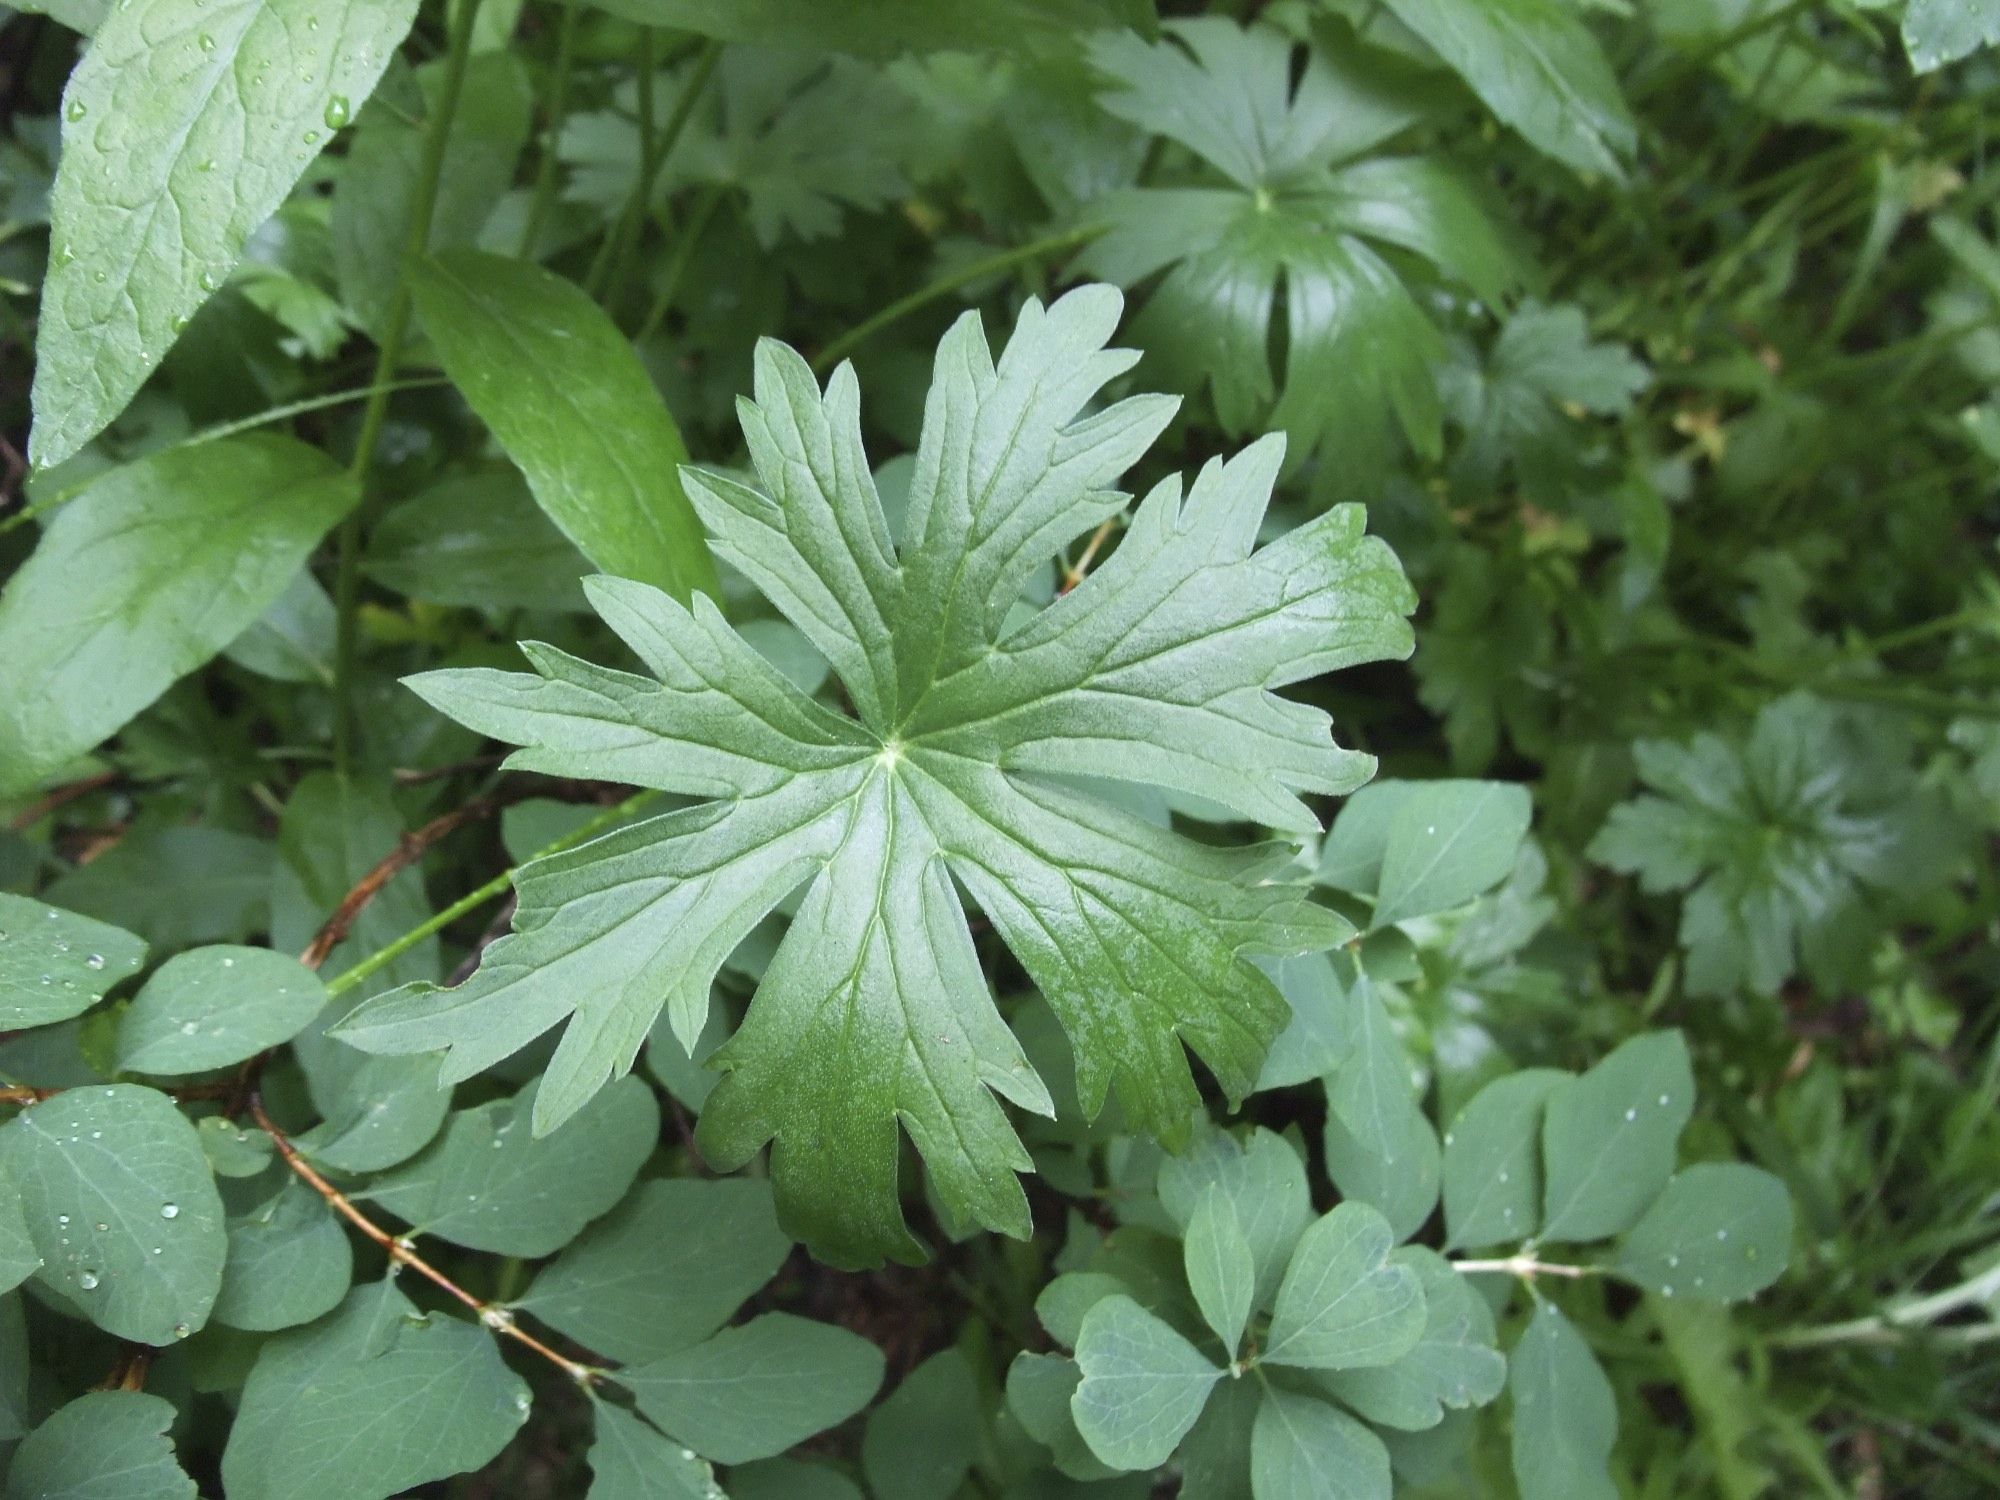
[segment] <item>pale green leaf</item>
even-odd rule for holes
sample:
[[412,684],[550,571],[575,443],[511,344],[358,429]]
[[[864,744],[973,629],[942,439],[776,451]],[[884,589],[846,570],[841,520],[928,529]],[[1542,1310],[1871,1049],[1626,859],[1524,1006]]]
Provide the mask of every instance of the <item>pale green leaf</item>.
[[1406,1247],[1396,1252],[1395,1259],[1414,1270],[1421,1285],[1425,1310],[1424,1328],[1415,1345],[1394,1363],[1376,1368],[1326,1372],[1318,1378],[1323,1388],[1370,1421],[1386,1427],[1412,1431],[1434,1428],[1447,1411],[1484,1405],[1498,1396],[1506,1378],[1507,1362],[1495,1347],[1494,1315],[1466,1278],[1435,1252],[1422,1247]]
[[637,1079],[623,1079],[601,1093],[555,1133],[537,1138],[529,1127],[535,1087],[452,1116],[441,1138],[421,1155],[371,1186],[364,1196],[409,1223],[414,1230],[472,1248],[523,1257],[550,1255],[567,1244],[593,1219],[606,1212],[623,1197],[658,1141],[659,1111],[651,1089]]
[[1325,954],[1310,954],[1263,963],[1291,1008],[1291,1019],[1273,1043],[1258,1077],[1257,1092],[1303,1084],[1333,1073],[1352,1048],[1346,1023],[1347,997],[1331,958]]
[[1523,1496],[1561,1496],[1566,1500],[1617,1500],[1619,1492],[1606,1467],[1616,1434],[1617,1414],[1613,1391],[1588,1344],[1554,1305],[1543,1301],[1510,1355],[1509,1387],[1513,1400],[1512,1461]]
[[435,1480],[476,1469],[496,1455],[525,1421],[532,1403],[526,1385],[505,1366],[487,1330],[439,1313],[423,1314],[388,1280],[354,1289],[331,1316],[266,1341],[248,1377],[222,1459],[223,1484],[229,1500],[293,1500],[302,1495],[339,1496],[346,1500],[381,1500]]
[[27,1226],[19,1192],[9,1177],[0,1173],[0,1293],[10,1291],[39,1269],[43,1261]]
[[646,1182],[612,1212],[586,1230],[539,1274],[518,1306],[600,1354],[625,1363],[640,1363],[707,1338],[778,1271],[792,1242],[778,1228],[769,1183],[752,1179],[700,1180],[678,1179]]
[[1076,1427],[1098,1459],[1118,1469],[1146,1469],[1163,1464],[1199,1416],[1212,1388],[1224,1374],[1179,1333],[1127,1296],[1117,1295],[1098,1303],[1085,1318],[1076,1346],[1076,1362],[1083,1376],[1070,1401]]
[[1077,1428],[1071,1402],[1083,1375],[1074,1360],[1057,1354],[1018,1353],[1008,1371],[1006,1383],[1007,1409],[1030,1437],[1048,1449],[1056,1469],[1070,1478],[1085,1481],[1102,1479],[1117,1471],[1095,1456]]
[[1401,803],[1387,830],[1379,877],[1374,922],[1377,927],[1456,908],[1500,882],[1510,872],[1529,824],[1530,804],[1526,788],[1499,782],[1442,781],[1419,783]]
[[132,1390],[93,1391],[62,1406],[23,1440],[8,1471],[3,1500],[195,1500],[197,1487],[179,1466],[168,1432],[179,1416],[173,1404],[157,1396]]
[[1327,1080],[1328,1113],[1323,1138],[1328,1174],[1346,1198],[1374,1206],[1386,1217],[1398,1239],[1408,1238],[1424,1223],[1437,1203],[1440,1178],[1440,1148],[1434,1129],[1415,1099],[1409,1064],[1372,982],[1362,973],[1348,989],[1351,1053]]
[[1212,1187],[1229,1202],[1235,1222],[1250,1248],[1256,1271],[1256,1306],[1265,1307],[1275,1293],[1298,1238],[1312,1219],[1312,1204],[1305,1166],[1297,1150],[1277,1133],[1259,1126],[1244,1140],[1217,1128],[1204,1131],[1185,1154],[1164,1159],[1157,1178],[1161,1204],[1183,1231],[1189,1230],[1199,1206]]
[[1278,1389],[1266,1390],[1255,1420],[1251,1449],[1251,1486],[1257,1500],[1390,1500],[1392,1484],[1389,1456],[1380,1439],[1355,1418],[1320,1400]]
[[194,1128],[168,1097],[137,1085],[73,1088],[29,1107],[0,1131],[0,1168],[19,1188],[25,1221],[43,1263],[38,1279],[108,1333],[137,1342],[167,1345],[203,1326],[220,1286],[226,1243],[222,1204]]
[[981,1452],[984,1436],[982,1400],[974,1369],[961,1349],[949,1348],[924,1361],[871,1413],[862,1439],[862,1470],[877,1500],[952,1500]]
[[619,1380],[634,1393],[640,1411],[670,1435],[715,1462],[734,1464],[775,1455],[856,1413],[872,1398],[882,1379],[885,1361],[872,1343],[844,1329],[782,1313],[769,1313],[663,1358],[621,1371]]
[[1968,56],[1983,47],[2000,44],[2000,4],[1994,0],[1909,0],[1902,17],[1901,32],[1912,68],[1921,75]]
[[711,1466],[631,1413],[600,1399],[592,1403],[596,1434],[588,1455],[593,1477],[586,1500],[716,1500],[721,1495]]
[[523,473],[539,505],[585,556],[605,571],[659,587],[679,597],[718,590],[707,547],[678,475],[688,456],[678,429],[628,342],[602,310],[575,285],[528,263],[461,249],[429,258],[408,271],[415,306],[448,374]]
[[268,1332],[310,1322],[336,1307],[348,1292],[352,1275],[352,1248],[340,1222],[319,1195],[287,1171],[277,1189],[227,1221],[228,1255],[212,1316],[216,1322],[245,1331]]
[[765,343],[742,424],[762,489],[691,471],[687,487],[723,558],[763,589],[841,677],[854,717],[810,701],[700,597],[690,608],[630,580],[592,579],[592,603],[653,674],[634,676],[529,645],[535,676],[460,670],[415,679],[425,697],[472,727],[521,747],[511,764],[716,800],[636,824],[523,871],[515,928],[456,991],[414,987],[367,1002],[342,1023],[341,1034],[382,1053],[446,1052],[445,1079],[467,1078],[567,1020],[537,1103],[536,1128],[550,1128],[631,1064],[663,1006],[684,1046],[701,1033],[717,968],[766,913],[805,887],[741,1028],[710,1060],[725,1075],[703,1108],[698,1140],[710,1162],[733,1167],[771,1141],[780,1220],[843,1265],[921,1254],[899,1214],[898,1125],[909,1132],[954,1220],[1025,1234],[1027,1155],[995,1097],[1047,1114],[1050,1098],[995,1006],[965,925],[960,883],[1022,963],[1072,1039],[1081,1107],[1094,1115],[1115,1083],[1128,1119],[1178,1146],[1199,1101],[1183,1047],[1198,1054],[1230,1097],[1247,1093],[1286,1008],[1248,955],[1305,952],[1338,939],[1343,925],[1279,876],[1281,850],[1208,846],[1044,773],[1161,785],[1291,829],[1313,826],[1297,793],[1354,786],[1368,763],[1334,746],[1327,717],[1272,691],[1316,673],[1407,649],[1408,585],[1352,506],[1333,509],[1254,551],[1279,454],[1271,442],[1151,492],[1089,580],[1013,627],[1007,613],[1058,550],[1123,507],[1113,485],[1169,418],[1171,403],[1137,396],[1079,415],[1132,357],[1105,349],[1122,304],[1102,286],[1027,308],[997,363],[971,314],[944,337],[914,470],[904,544],[893,545],[859,437],[859,384],[844,366],[822,392],[799,355]]
[[1783,1273],[1790,1255],[1794,1209],[1783,1182],[1766,1171],[1738,1162],[1693,1165],[1676,1174],[1619,1246],[1617,1271],[1663,1295],[1729,1302],[1750,1298],[1768,1287]]
[[63,149],[50,205],[52,245],[39,325],[30,456],[37,465],[59,464],[119,414],[193,314],[233,270],[251,233],[276,210],[322,145],[367,97],[416,16],[415,0],[131,0],[109,11],[63,91]]
[[1456,1115],[1445,1134],[1442,1167],[1442,1186],[1448,1248],[1477,1249],[1500,1244],[1520,1243],[1534,1236],[1540,1225],[1542,1202],[1541,1139],[1544,1104],[1550,1092],[1570,1076],[1554,1069],[1526,1069],[1488,1082]]
[[140,970],[148,951],[144,940],[119,928],[22,896],[0,892],[0,1030],[24,1029],[70,1018],[97,1002],[112,987]]
[[1376,1210],[1360,1203],[1341,1203],[1309,1227],[1299,1241],[1277,1297],[1261,1357],[1274,1363],[1321,1370],[1361,1369],[1391,1364],[1406,1355],[1422,1334],[1426,1315],[1421,1285],[1415,1271],[1389,1257],[1395,1242],[1388,1222]]
[[222,946],[196,949],[176,955],[151,975],[118,1022],[117,1059],[119,1070],[159,1075],[190,1074],[227,1066],[285,1042],[308,1024],[325,1004],[327,991],[317,976],[292,957],[268,949]]
[[143,813],[122,840],[86,865],[70,870],[45,891],[53,903],[129,930],[157,949],[175,949],[203,943],[241,941],[269,922],[272,864],[270,845],[262,840],[208,824],[182,824]]
[[1561,1082],[1546,1096],[1542,1129],[1545,1209],[1540,1238],[1549,1241],[1590,1241],[1631,1229],[1672,1177],[1679,1135],[1692,1114],[1694,1086],[1686,1045],[1678,1031],[1653,1033],[1630,1039],[1581,1076]]
[[[107,472],[55,513],[34,552],[0,592],[0,795],[22,791],[111,735],[185,674],[208,661],[251,625],[295,576],[311,549],[356,500],[355,483],[324,454],[282,436],[250,434],[175,448]],[[53,369],[45,308],[40,375]],[[149,10],[181,0],[147,0]],[[254,0],[235,9],[262,9]]]
[[1256,1265],[1252,1250],[1236,1217],[1236,1209],[1220,1187],[1207,1188],[1187,1226],[1183,1249],[1185,1266],[1190,1289],[1211,1330],[1217,1334],[1232,1360],[1238,1351],[1256,1294]]

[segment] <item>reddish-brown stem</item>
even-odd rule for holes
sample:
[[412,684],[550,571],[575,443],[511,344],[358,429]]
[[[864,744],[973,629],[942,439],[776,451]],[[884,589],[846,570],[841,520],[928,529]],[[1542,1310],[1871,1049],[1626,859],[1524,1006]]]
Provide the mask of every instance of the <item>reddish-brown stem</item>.
[[23,831],[67,803],[114,784],[119,780],[120,772],[106,771],[56,788],[45,794],[15,816],[9,825],[13,831]]
[[407,1238],[393,1235],[370,1220],[338,1189],[305,1160],[265,1110],[260,1094],[253,1090],[247,1099],[250,1112],[289,1169],[322,1196],[331,1209],[384,1251],[392,1263],[412,1269],[472,1311],[486,1327],[523,1345],[564,1371],[573,1380],[585,1386],[596,1384],[604,1372],[565,1356],[519,1326],[509,1310],[482,1300],[421,1257]]
[[0,1103],[31,1104],[51,1097],[62,1091],[55,1089],[49,1089],[26,1086],[0,1086]]
[[1099,525],[1085,544],[1084,550],[1074,563],[1066,569],[1057,592],[1067,594],[1083,582],[1096,556],[1118,523],[1118,517],[1112,516]]

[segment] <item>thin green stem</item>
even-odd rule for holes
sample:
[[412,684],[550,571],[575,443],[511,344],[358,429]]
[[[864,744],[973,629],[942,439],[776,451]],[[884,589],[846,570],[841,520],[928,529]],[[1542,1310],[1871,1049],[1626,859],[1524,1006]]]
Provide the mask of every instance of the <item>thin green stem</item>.
[[821,374],[883,328],[963,286],[1036,260],[1084,245],[1104,232],[1105,225],[1094,223],[1080,226],[1004,251],[951,272],[895,302],[827,345],[812,361],[813,368]]
[[[351,990],[411,948],[479,906],[506,894],[520,866],[505,870],[328,981],[326,988],[330,998]],[[626,819],[662,794],[646,789],[595,816],[561,838],[536,851],[528,863],[569,849]]]
[[710,184],[696,203],[687,221],[678,234],[672,259],[664,275],[657,295],[634,339],[634,343],[643,343],[655,333],[671,309],[692,254],[724,194],[724,184]]
[[[2000,1263],[1941,1292],[1891,1307],[1878,1314],[1827,1325],[1782,1331],[1771,1338],[1772,1346],[1784,1348],[1816,1347],[1849,1342],[1881,1342],[1914,1333],[1950,1313],[2000,1296]],[[1939,1336],[1951,1335],[1959,1342],[1977,1342],[1986,1337],[2000,1337],[2000,1325],[1984,1324],[1963,1330],[1947,1330]]]
[[559,137],[567,116],[569,88],[574,67],[575,45],[581,9],[580,0],[564,0],[564,13],[545,126],[545,138],[517,256],[524,259],[531,258],[554,200]]
[[649,41],[641,60],[640,91],[641,156],[639,173],[631,196],[585,277],[585,287],[595,298],[615,283],[645,218],[658,176],[672,153],[719,61],[721,46],[713,41],[705,45],[664,126],[656,132],[652,129],[651,54]]
[[[426,124],[410,227],[404,250],[404,269],[427,251],[446,147],[469,62],[480,0],[465,0],[454,20],[442,89],[435,113]],[[358,643],[358,607],[361,506],[358,500],[340,526],[335,591],[336,623],[334,732],[336,769],[344,772],[351,767],[355,713],[355,672]],[[349,470],[359,487],[365,481],[386,418],[390,385],[398,364],[410,322],[411,302],[406,274],[399,277],[382,333],[369,402],[364,411]]]

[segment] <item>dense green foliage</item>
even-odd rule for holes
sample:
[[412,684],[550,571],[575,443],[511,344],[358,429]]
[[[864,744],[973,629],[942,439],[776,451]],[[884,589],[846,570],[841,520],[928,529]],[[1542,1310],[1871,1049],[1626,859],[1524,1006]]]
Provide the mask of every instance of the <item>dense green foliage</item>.
[[0,1497],[378,1500],[401,1493],[646,1500],[1399,1500],[1972,1496],[2000,1490],[2000,1015],[1999,631],[2000,189],[1985,133],[2000,84],[1994,0],[73,0],[35,0],[0,29]]

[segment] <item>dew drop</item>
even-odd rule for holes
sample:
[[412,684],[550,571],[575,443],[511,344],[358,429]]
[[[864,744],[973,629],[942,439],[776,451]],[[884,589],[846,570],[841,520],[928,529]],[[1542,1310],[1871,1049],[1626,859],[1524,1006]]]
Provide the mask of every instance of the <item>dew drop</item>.
[[70,1217],[64,1213],[57,1216],[57,1222],[59,1226],[67,1226],[70,1222]]
[[108,1232],[108,1223],[100,1222],[95,1224],[95,1229],[101,1233]]
[[1715,1236],[1718,1242],[1726,1241],[1728,1237],[1728,1231],[1725,1229],[1718,1229]]
[[186,1339],[190,1334],[191,1330],[189,1325],[183,1322],[175,1324],[173,1328],[173,1334],[178,1339]]
[[193,1035],[197,1030],[197,1023],[191,1020],[181,1023],[179,1030],[182,1035]]
[[180,1212],[179,1205],[169,1202],[162,1205],[160,1212],[162,1218],[170,1220],[176,1218]]
[[88,112],[87,105],[80,99],[73,99],[66,108],[65,113],[66,119],[72,122],[80,121],[85,118]]
[[[203,290],[211,293],[219,289],[222,280],[212,269],[201,273],[199,284]],[[225,959],[225,966],[230,962]]]
[[302,138],[306,145],[311,146],[315,145],[321,140],[321,132],[317,130],[306,130]]
[[224,957],[221,961],[222,967],[227,968],[234,967],[235,961],[233,957]]
[[94,971],[102,971],[106,965],[106,959],[102,954],[92,953],[85,960],[86,967]]
[[1624,1118],[1628,1122],[1636,1121],[1637,1113],[1636,1109],[1628,1108],[1625,1112]]
[[89,1270],[79,1272],[78,1281],[79,1286],[86,1291],[97,1288],[100,1279],[96,1272]]
[[1663,1285],[1661,1289],[1662,1296],[1666,1298],[1671,1298],[1674,1294],[1672,1286]]
[[323,121],[328,130],[338,130],[348,124],[351,118],[351,103],[345,95],[333,95],[327,102],[323,116]]
[[216,39],[211,35],[204,33],[199,38],[199,44],[202,51],[207,52],[213,52],[216,47]]
[[1670,1095],[1663,1093],[1658,1098],[1659,1107],[1667,1107],[1670,1103]]
[[1754,1245],[1745,1248],[1744,1254],[1746,1261],[1753,1262],[1759,1259],[1760,1252]]

